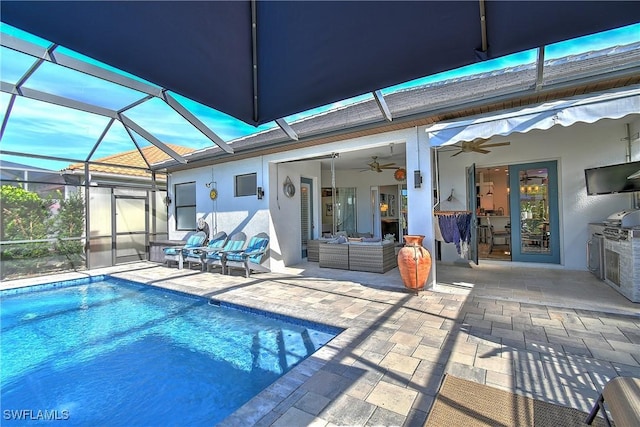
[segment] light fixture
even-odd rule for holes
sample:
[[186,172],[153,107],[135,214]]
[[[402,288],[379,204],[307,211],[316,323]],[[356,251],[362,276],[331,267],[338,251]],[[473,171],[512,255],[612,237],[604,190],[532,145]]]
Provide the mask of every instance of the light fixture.
[[421,188],[422,181],[422,177],[420,171],[421,170],[414,170],[414,188]]
[[165,197],[164,197],[163,201],[166,206],[169,206],[171,204],[172,200],[168,195]]
[[259,200],[263,199],[264,195],[264,191],[262,187],[257,187],[257,197]]

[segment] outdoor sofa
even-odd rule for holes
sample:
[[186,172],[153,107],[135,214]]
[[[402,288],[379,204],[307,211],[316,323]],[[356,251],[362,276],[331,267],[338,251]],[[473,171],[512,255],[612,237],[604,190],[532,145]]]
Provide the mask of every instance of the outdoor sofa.
[[342,243],[331,241],[318,244],[318,257],[319,267],[328,268],[344,269],[348,270],[381,273],[388,271],[397,266],[397,261],[394,242],[385,240],[381,241],[356,241],[342,240]]

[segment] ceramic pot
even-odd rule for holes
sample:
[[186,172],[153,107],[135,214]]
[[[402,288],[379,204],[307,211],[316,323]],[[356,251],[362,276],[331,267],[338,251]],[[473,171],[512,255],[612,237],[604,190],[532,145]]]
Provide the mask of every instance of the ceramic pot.
[[431,256],[428,250],[421,245],[425,235],[406,235],[404,237],[405,245],[399,250],[397,258],[399,271],[405,287],[416,292],[423,289],[430,272],[432,261]]

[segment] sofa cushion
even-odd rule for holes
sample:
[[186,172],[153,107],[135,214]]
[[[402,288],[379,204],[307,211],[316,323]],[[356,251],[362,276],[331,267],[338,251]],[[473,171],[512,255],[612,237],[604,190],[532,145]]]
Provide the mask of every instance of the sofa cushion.
[[363,237],[362,240],[362,242],[381,242],[381,238],[379,237]]

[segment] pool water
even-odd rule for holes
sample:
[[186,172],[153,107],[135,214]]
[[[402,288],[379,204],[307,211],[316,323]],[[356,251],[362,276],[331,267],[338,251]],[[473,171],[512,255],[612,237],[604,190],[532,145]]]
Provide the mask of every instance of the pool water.
[[171,425],[213,425],[223,419],[330,340],[340,331],[336,328],[251,312],[222,304],[212,304],[206,299],[112,278],[105,277],[103,281],[70,286],[35,287],[36,291],[14,293],[2,292],[0,366],[2,425],[42,424],[132,426]]

